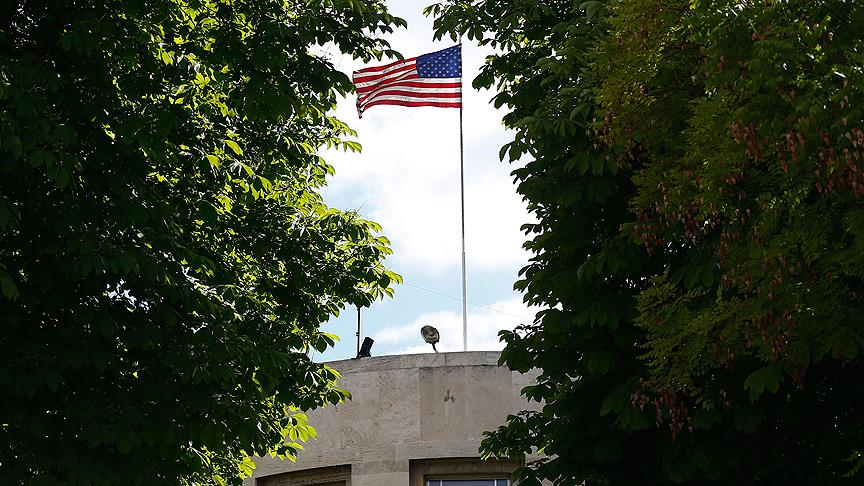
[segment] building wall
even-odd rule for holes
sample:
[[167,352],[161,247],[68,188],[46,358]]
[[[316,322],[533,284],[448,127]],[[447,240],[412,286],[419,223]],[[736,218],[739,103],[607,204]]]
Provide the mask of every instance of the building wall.
[[[257,469],[246,485],[266,486],[328,483],[358,486],[401,486],[422,484],[423,471],[446,475],[452,468],[453,474],[510,471],[517,465],[508,463],[480,463],[478,449],[484,431],[495,429],[505,422],[507,415],[533,406],[520,396],[520,389],[533,381],[535,375],[522,375],[497,366],[498,352],[461,352],[389,356],[337,361],[328,364],[342,373],[341,387],[352,392],[352,400],[309,413],[310,418],[319,435],[300,452],[296,463],[267,457],[256,459]],[[346,470],[350,471],[350,480],[343,480]]]

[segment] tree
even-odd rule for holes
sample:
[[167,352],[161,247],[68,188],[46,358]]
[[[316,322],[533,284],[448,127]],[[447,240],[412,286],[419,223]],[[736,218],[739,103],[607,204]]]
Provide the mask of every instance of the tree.
[[331,345],[336,337],[320,331],[319,325],[347,304],[365,305],[387,293],[398,277],[382,265],[389,246],[376,224],[325,206],[317,192],[333,169],[316,153],[321,146],[359,150],[347,125],[329,115],[337,95],[353,90],[350,80],[328,61],[323,44],[366,60],[394,54],[377,35],[405,22],[388,14],[380,0],[186,0],[130,1],[27,0],[3,3],[0,19],[0,319],[0,484],[238,484],[251,467],[250,454],[291,456],[313,432],[301,411],[343,400],[347,393],[335,387],[336,371],[311,361],[308,353]]
[[507,344],[501,361],[517,371],[540,368],[539,382],[522,392],[545,403],[541,412],[516,415],[482,443],[485,454],[516,456],[540,448],[547,456],[517,473],[528,481],[547,478],[559,484],[650,484],[690,482],[850,484],[862,442],[864,394],[855,384],[864,367],[858,356],[864,344],[861,316],[862,274],[862,137],[861,22],[864,9],[854,2],[710,2],[625,0],[618,2],[450,2],[433,6],[437,35],[466,35],[503,50],[488,59],[474,86],[499,88],[494,103],[510,109],[503,122],[515,130],[515,140],[501,149],[502,158],[531,160],[514,171],[521,193],[540,222],[526,226],[534,256],[517,285],[528,302],[546,307],[534,324],[501,335]]

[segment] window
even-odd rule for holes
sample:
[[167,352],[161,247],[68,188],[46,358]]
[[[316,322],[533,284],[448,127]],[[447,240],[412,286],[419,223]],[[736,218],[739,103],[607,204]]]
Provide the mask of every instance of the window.
[[510,486],[509,479],[470,479],[466,480],[460,479],[431,479],[426,481],[426,486]]
[[514,461],[489,459],[485,461],[478,457],[459,457],[455,458],[416,459],[410,460],[409,471],[409,486],[513,486],[509,479],[513,471],[518,468],[521,464]]
[[343,465],[341,466],[334,466],[295,471],[260,477],[256,479],[256,486],[350,486],[351,469],[350,465]]

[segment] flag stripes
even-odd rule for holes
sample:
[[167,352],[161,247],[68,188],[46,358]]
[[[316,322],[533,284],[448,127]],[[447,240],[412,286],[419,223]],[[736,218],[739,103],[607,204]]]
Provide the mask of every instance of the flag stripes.
[[430,106],[448,108],[461,108],[461,94],[462,90],[461,75],[461,45],[444,50],[380,66],[367,67],[354,72],[353,79],[358,94],[357,107],[359,116],[369,107],[379,105],[394,105],[411,107]]

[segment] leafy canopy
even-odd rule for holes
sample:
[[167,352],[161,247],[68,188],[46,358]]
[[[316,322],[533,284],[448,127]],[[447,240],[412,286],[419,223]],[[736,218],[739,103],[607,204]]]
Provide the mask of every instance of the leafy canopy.
[[329,115],[337,97],[354,88],[322,53],[334,48],[365,60],[395,54],[377,34],[406,24],[374,0],[135,0],[123,1],[32,0],[3,2],[0,17],[0,343],[0,484],[238,484],[252,469],[250,454],[291,456],[314,432],[301,411],[344,400],[347,393],[334,387],[337,372],[308,358],[311,350],[322,351],[337,339],[318,327],[347,303],[362,305],[391,292],[390,284],[400,279],[381,264],[390,247],[376,224],[324,206],[318,191],[333,170],[317,153],[322,146],[359,150],[347,125]]
[[514,140],[501,149],[501,159],[529,161],[512,173],[538,223],[525,226],[534,256],[517,283],[527,302],[545,307],[533,324],[501,335],[507,344],[501,361],[519,372],[539,367],[539,381],[522,392],[545,404],[541,412],[520,414],[483,440],[485,454],[518,457],[537,449],[546,455],[517,473],[529,485],[546,478],[560,484],[661,484],[679,482],[851,484],[861,457],[864,393],[856,384],[862,371],[864,264],[861,199],[864,194],[864,131],[862,62],[864,6],[853,1],[568,1],[453,1],[431,6],[437,37],[465,35],[502,50],[487,60],[473,86],[497,88],[494,104],[509,108],[503,122],[514,130]]

